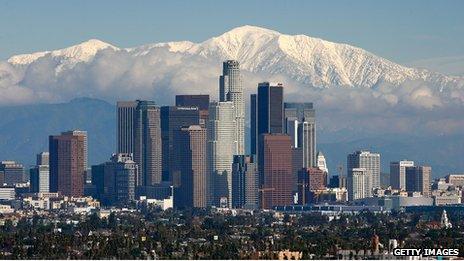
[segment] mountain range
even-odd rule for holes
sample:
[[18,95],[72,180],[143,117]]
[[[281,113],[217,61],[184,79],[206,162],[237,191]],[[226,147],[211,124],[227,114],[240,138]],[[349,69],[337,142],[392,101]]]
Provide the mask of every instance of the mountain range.
[[78,63],[89,63],[101,50],[108,49],[118,52],[124,52],[133,57],[145,56],[156,49],[166,49],[170,52],[187,56],[196,56],[215,61],[230,59],[238,60],[241,64],[241,69],[254,73],[281,74],[289,77],[302,85],[321,88],[338,87],[355,87],[372,88],[381,83],[399,85],[407,81],[420,80],[442,89],[449,87],[464,87],[464,77],[450,76],[422,69],[409,68],[395,63],[359,48],[345,44],[335,43],[303,35],[287,35],[268,29],[252,26],[242,26],[231,30],[217,37],[212,38],[200,43],[185,41],[152,44],[131,48],[120,48],[96,39],[92,39],[77,45],[58,50],[16,55],[7,60],[14,66],[28,66],[41,59],[50,58],[55,62],[55,69],[56,73],[71,69]]
[[284,82],[286,101],[314,102],[317,114],[318,148],[324,152],[333,174],[337,165],[345,162],[347,153],[357,149],[367,148],[382,153],[383,170],[388,171],[389,160],[411,159],[433,166],[435,176],[464,170],[464,164],[460,158],[464,151],[464,77],[459,74],[452,76],[428,70],[403,66],[356,47],[345,44],[335,43],[304,35],[288,35],[256,26],[242,26],[198,43],[187,41],[148,44],[130,48],[123,48],[95,39],[63,49],[11,56],[7,61],[0,61],[0,159],[17,159],[26,164],[33,164],[34,154],[47,149],[47,136],[71,129],[83,129],[89,132],[89,162],[97,163],[108,159],[115,147],[115,100],[151,99],[162,105],[173,105],[175,94],[210,94],[213,100],[217,97],[221,63],[228,58],[240,61],[246,97],[256,91],[257,83],[263,81]]

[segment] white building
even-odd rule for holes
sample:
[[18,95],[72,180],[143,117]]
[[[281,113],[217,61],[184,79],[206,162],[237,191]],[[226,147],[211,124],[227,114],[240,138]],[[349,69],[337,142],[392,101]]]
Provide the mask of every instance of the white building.
[[236,126],[235,119],[235,111],[233,102],[211,102],[209,108],[209,118],[207,127],[208,149],[208,157],[209,167],[212,179],[213,204],[217,205],[221,201],[227,200],[227,204],[231,207],[232,191],[232,172],[233,156],[236,154],[237,142],[235,138],[235,130]]
[[456,186],[464,187],[464,174],[448,174],[450,175],[446,176],[446,180],[447,182],[452,184]]
[[140,201],[144,204],[149,205],[156,206],[160,207],[163,211],[168,209],[173,208],[174,203],[173,205],[174,199],[173,201],[173,196],[163,199],[150,199],[145,196],[141,196],[140,199]]
[[391,162],[390,165],[390,184],[393,189],[407,190],[406,189],[406,167],[413,167],[414,165],[414,161],[404,160],[396,162]]
[[0,205],[0,213],[3,214],[10,214],[14,212],[14,209],[9,205]]
[[363,168],[367,170],[369,177],[370,181],[371,189],[380,187],[380,154],[367,151],[357,151],[348,155],[347,160],[347,166],[348,176],[351,169],[356,168]]
[[328,177],[328,174],[329,176],[328,169],[325,157],[321,151],[319,151],[317,155],[317,168],[324,171]]
[[232,102],[234,106],[235,116],[235,134],[237,142],[236,145],[236,154],[241,155],[245,154],[245,106],[243,90],[242,81],[239,62],[234,60],[228,60],[223,63],[223,75],[221,75],[219,79],[220,89],[219,94],[220,102],[224,102],[228,101]]
[[348,174],[347,180],[348,186],[348,197],[350,201],[370,197],[372,196],[372,190],[370,185],[371,183],[370,178],[369,171],[363,168],[353,168]]
[[15,195],[16,195],[14,187],[0,187],[0,200],[10,200],[15,199]]

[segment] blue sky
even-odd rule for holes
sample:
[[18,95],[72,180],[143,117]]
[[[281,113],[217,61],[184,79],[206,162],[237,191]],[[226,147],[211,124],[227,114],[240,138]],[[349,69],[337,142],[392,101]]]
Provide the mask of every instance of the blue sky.
[[420,0],[402,1],[398,0],[378,1],[211,1],[42,1],[0,0],[0,60],[15,54],[66,47],[91,38],[96,38],[124,48],[148,43],[178,40],[188,40],[199,42],[235,27],[247,24],[261,26],[289,34],[304,34],[332,41],[352,44],[394,61],[406,64],[417,60],[441,57],[455,57],[464,55],[464,1],[432,1]]

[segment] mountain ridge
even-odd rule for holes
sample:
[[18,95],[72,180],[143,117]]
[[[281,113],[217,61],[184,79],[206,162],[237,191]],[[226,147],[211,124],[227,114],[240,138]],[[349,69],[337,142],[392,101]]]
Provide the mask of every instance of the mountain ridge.
[[28,66],[43,57],[51,56],[58,61],[56,69],[57,73],[73,68],[77,63],[89,63],[101,50],[110,49],[116,52],[125,52],[131,56],[136,57],[146,56],[153,50],[165,48],[172,53],[191,56],[197,56],[211,60],[219,60],[234,59],[240,61],[242,70],[254,73],[264,72],[273,75],[283,74],[306,86],[322,88],[339,87],[353,87],[372,88],[381,83],[400,85],[407,81],[424,81],[441,90],[445,88],[456,87],[461,89],[464,85],[464,77],[450,76],[422,69],[411,68],[403,66],[376,55],[361,48],[342,43],[336,43],[304,35],[289,35],[265,28],[247,25],[235,28],[218,36],[211,38],[199,43],[184,41],[149,44],[130,48],[120,48],[105,42],[94,39],[66,48],[57,50],[12,56],[7,62],[15,66]]

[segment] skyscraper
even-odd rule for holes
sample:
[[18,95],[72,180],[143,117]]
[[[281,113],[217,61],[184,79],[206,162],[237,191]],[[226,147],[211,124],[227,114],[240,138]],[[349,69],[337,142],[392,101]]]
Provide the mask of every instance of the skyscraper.
[[206,127],[207,122],[209,113],[208,112],[209,103],[210,99],[209,100],[209,95],[176,95],[176,106],[181,107],[196,107],[199,109],[200,119],[200,125],[204,127]]
[[415,162],[406,160],[402,160],[402,161],[395,162],[391,162],[390,165],[390,184],[393,189],[398,189],[405,190],[406,188],[406,167],[413,167]]
[[326,161],[324,154],[320,151],[317,154],[317,163],[316,167],[324,171],[328,177],[328,169]]
[[245,106],[243,92],[242,79],[240,71],[240,66],[238,61],[232,60],[227,61],[223,62],[223,74],[219,78],[220,91],[219,92],[220,101],[222,102],[229,101],[233,102],[234,106],[235,116],[235,133],[237,142],[237,146],[236,153],[241,155],[245,153],[244,123],[245,115]]
[[327,185],[327,173],[322,170],[318,168],[304,168],[299,171],[298,180],[298,200],[299,204],[305,204],[309,203],[310,196],[311,192],[313,192],[326,189]]
[[347,179],[348,197],[349,201],[365,198],[372,196],[372,190],[370,178],[371,178],[369,171],[364,168],[352,168],[348,173]]
[[173,172],[179,172],[180,182],[176,195],[175,200],[176,207],[207,207],[210,203],[210,177],[207,162],[207,138],[206,129],[199,125],[192,125],[188,127],[184,127],[174,131],[174,138],[175,142],[172,156],[174,164],[173,167]]
[[42,192],[50,192],[50,182],[49,159],[49,152],[42,152],[37,155],[36,165],[30,169],[30,184],[31,192],[35,193]]
[[134,130],[135,112],[137,105],[138,101],[118,101],[117,104],[117,153],[134,153],[134,139],[135,135]]
[[[251,137],[251,153],[256,154],[260,150],[258,143],[260,135],[264,133],[284,133],[283,114],[283,86],[281,83],[275,84],[267,82],[258,83],[258,91],[257,95],[251,95]],[[252,117],[255,111],[257,117]]]
[[42,152],[38,154],[36,156],[36,165],[49,165],[49,152]]
[[199,111],[198,107],[186,107],[166,106],[162,106],[161,109],[161,129],[162,151],[162,173],[164,181],[169,181],[174,182],[174,186],[178,182],[180,177],[172,177],[171,172],[170,174],[173,164],[173,158],[172,154],[175,141],[174,136],[174,132],[180,130],[181,127],[200,124]]
[[229,207],[231,206],[232,190],[232,169],[233,157],[236,153],[236,147],[235,122],[235,111],[233,102],[211,102],[209,109],[209,118],[207,127],[208,147],[208,154],[209,168],[212,178],[214,198],[214,204],[218,206],[220,202],[226,202]]
[[372,153],[368,151],[357,151],[348,155],[347,160],[347,170],[349,175],[350,170],[354,168],[363,168],[367,170],[369,176],[370,176],[369,180],[370,180],[371,189],[378,188],[380,187],[380,154],[376,153]]
[[137,178],[137,185],[142,186],[149,186],[161,183],[162,179],[162,151],[161,134],[160,113],[160,109],[153,101],[138,101],[135,114],[134,123],[134,129],[135,133],[134,138],[134,160],[138,165],[139,174]]
[[257,153],[257,95],[255,94],[251,94],[250,97],[250,140],[251,142],[250,151],[252,155],[256,155]]
[[24,169],[23,165],[14,161],[1,161],[0,164],[0,181],[3,181],[2,184],[5,183],[9,185],[13,185],[19,183],[25,182],[26,180],[24,173]]
[[68,132],[64,132],[60,135],[53,136],[49,136],[50,169],[50,192],[59,192],[67,196],[81,197],[83,194],[84,183],[87,159],[87,137],[85,131],[70,131]]
[[96,187],[96,196],[105,205],[121,204],[123,205],[135,199],[135,184],[138,168],[137,164],[132,160],[132,154],[126,153],[121,153],[117,154],[113,154],[110,161],[97,165],[92,166],[92,182]]
[[292,137],[292,145],[296,148],[302,148],[303,166],[307,168],[316,166],[316,132],[315,111],[312,103],[284,103],[285,132]]
[[411,192],[421,192],[423,196],[427,197],[431,196],[431,167],[429,166],[414,166],[405,168],[406,180],[406,191]]
[[30,185],[31,191],[32,193],[45,192],[50,192],[49,185],[49,177],[50,179],[49,166],[47,165],[37,165],[30,169]]
[[261,205],[263,209],[268,209],[277,206],[289,205],[293,204],[293,190],[295,181],[292,171],[292,156],[291,139],[289,135],[278,133],[274,133],[272,134],[261,134],[259,138],[260,150],[258,154],[259,160],[258,165],[261,178],[261,193],[262,201]]
[[259,207],[259,197],[258,193],[259,185],[259,178],[256,161],[253,155],[235,155],[232,167],[232,207],[237,208],[248,208],[255,209]]

